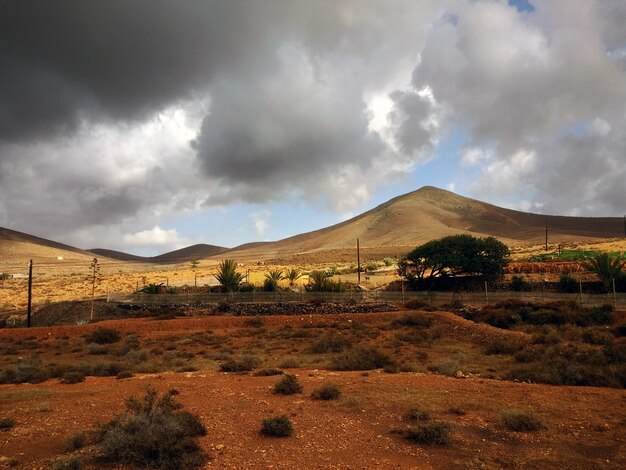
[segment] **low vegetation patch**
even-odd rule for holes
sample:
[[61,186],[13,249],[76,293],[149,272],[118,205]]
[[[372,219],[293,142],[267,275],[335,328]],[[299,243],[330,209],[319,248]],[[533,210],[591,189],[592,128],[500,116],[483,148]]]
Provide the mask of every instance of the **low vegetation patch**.
[[283,416],[279,416],[262,420],[261,430],[261,434],[266,436],[277,437],[290,437],[293,433],[293,426],[291,420],[285,415],[281,415]]
[[12,429],[15,425],[16,424],[14,419],[10,418],[1,418],[0,421],[0,430],[4,430],[4,431]]
[[385,367],[394,363],[388,356],[376,348],[372,347],[358,347],[336,355],[332,359],[331,369],[343,371],[356,370],[371,370]]
[[546,428],[541,421],[529,413],[518,410],[510,409],[502,411],[501,416],[501,421],[507,430],[519,432],[535,432]]
[[264,369],[260,369],[252,374],[255,376],[272,376],[281,375],[284,373],[282,370],[275,368],[262,368]]
[[275,394],[289,395],[301,393],[303,389],[303,387],[298,380],[296,376],[291,374],[287,374],[282,377],[275,385],[273,389]]
[[432,422],[421,423],[413,427],[396,431],[395,432],[401,435],[406,439],[417,444],[430,445],[446,445],[450,444],[452,440],[451,435],[452,428],[450,424],[442,422],[430,421]]
[[261,360],[257,356],[248,354],[243,356],[237,360],[229,360],[221,364],[220,365],[220,372],[248,372],[259,366]]
[[174,399],[176,392],[171,391],[160,396],[154,389],[150,388],[142,399],[131,397],[126,402],[127,412],[104,425],[100,430],[99,445],[102,460],[107,463],[116,465],[123,464],[170,470],[199,468],[206,462],[207,458],[196,441],[195,437],[206,435],[206,430],[197,416],[182,409],[182,405]]
[[98,327],[86,337],[86,343],[107,344],[112,344],[118,342],[121,338],[119,332],[113,329],[104,327]]
[[427,421],[431,418],[428,412],[420,408],[414,408],[410,410],[406,413],[406,418],[411,421]]
[[311,398],[318,400],[326,400],[326,401],[338,399],[341,395],[341,391],[337,385],[332,383],[327,383],[313,390],[311,394]]

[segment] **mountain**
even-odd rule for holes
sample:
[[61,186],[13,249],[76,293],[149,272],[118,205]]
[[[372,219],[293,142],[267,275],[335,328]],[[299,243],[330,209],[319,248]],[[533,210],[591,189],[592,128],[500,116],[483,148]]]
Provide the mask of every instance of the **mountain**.
[[246,258],[257,256],[281,257],[297,253],[309,253],[317,251],[354,249],[357,237],[364,248],[389,247],[388,253],[393,253],[393,247],[413,247],[427,241],[449,235],[466,233],[476,236],[495,236],[511,246],[533,243],[542,243],[545,239],[545,227],[548,226],[549,243],[566,242],[587,239],[622,237],[624,233],[623,218],[602,217],[598,218],[557,216],[534,214],[503,208],[465,197],[434,187],[427,186],[413,192],[397,197],[347,221],[322,229],[298,235],[250,249],[230,251],[229,256]]
[[250,243],[230,249],[213,245],[199,244],[153,257],[142,257],[105,249],[85,251],[63,244],[0,227],[0,263],[5,264],[7,259],[16,259],[21,267],[29,257],[53,260],[59,257],[90,261],[94,254],[109,260],[161,264],[186,262],[196,259],[229,257],[244,261],[255,261],[273,259],[305,262],[333,262],[353,258],[357,237],[364,252],[381,257],[404,253],[419,244],[448,235],[465,233],[477,236],[495,236],[511,246],[544,243],[547,224],[550,244],[583,240],[624,237],[624,219],[617,217],[570,217],[534,214],[503,208],[455,194],[445,190],[427,186],[418,190],[395,198],[354,218],[335,225],[273,242]]

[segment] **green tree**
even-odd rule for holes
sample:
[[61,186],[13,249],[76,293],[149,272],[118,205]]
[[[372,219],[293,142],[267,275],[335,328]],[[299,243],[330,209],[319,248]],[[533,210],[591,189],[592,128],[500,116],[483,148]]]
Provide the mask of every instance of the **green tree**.
[[264,287],[264,291],[274,291],[278,289],[278,285],[281,280],[284,279],[283,270],[273,270],[265,274]]
[[469,275],[485,277],[486,281],[501,278],[508,261],[510,252],[507,246],[493,237],[479,238],[463,234],[449,236],[427,242],[413,250],[398,263],[398,273],[412,283],[419,283],[426,280],[431,280],[437,277]]
[[294,268],[290,268],[292,269],[287,270],[285,276],[285,277],[289,282],[289,286],[294,286],[296,281],[301,278],[303,274],[301,270]]
[[309,273],[309,287],[311,291],[322,291],[327,290],[328,280],[329,275],[325,271],[317,270]]
[[604,289],[608,292],[612,290],[612,286],[613,280],[619,279],[623,272],[626,265],[626,260],[623,259],[621,255],[613,257],[606,253],[600,253],[591,259],[582,263],[585,268],[595,274],[599,278],[603,285]]
[[236,261],[232,259],[226,259],[221,261],[218,267],[218,271],[215,277],[220,284],[223,290],[231,292],[232,291],[237,291],[244,278],[244,275],[236,271],[237,265]]
[[190,262],[190,264],[192,271],[196,271],[196,270],[200,263],[199,260],[194,258]]

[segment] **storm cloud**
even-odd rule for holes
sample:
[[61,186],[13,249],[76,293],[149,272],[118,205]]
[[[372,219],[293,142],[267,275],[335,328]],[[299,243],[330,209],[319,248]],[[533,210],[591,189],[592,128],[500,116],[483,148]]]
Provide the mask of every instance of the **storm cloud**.
[[[0,10],[0,225],[78,243],[103,244],[113,235],[133,247],[153,233],[159,243],[183,238],[158,226],[163,215],[192,212],[213,206],[276,201],[288,196],[343,214],[365,207],[377,189],[389,187],[435,157],[440,143],[459,134],[466,137],[457,161],[473,169],[474,180],[450,182],[475,196],[494,200],[522,195],[532,207],[549,212],[607,216],[623,210],[626,143],[626,7],[621,1],[532,1],[533,11],[522,11],[505,1],[294,1],[114,0],[105,2],[2,0]],[[103,234],[92,243],[86,241],[90,232]]]

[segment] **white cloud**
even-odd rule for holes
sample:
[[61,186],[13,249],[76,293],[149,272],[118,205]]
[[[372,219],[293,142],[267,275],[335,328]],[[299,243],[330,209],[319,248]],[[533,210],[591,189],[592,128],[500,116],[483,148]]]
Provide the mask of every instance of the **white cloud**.
[[270,225],[269,220],[271,216],[271,212],[265,209],[258,212],[252,213],[249,217],[252,219],[255,231],[257,236],[264,237]]
[[190,241],[179,235],[176,229],[163,229],[157,225],[151,229],[123,235],[123,242],[127,247],[173,247],[174,249],[181,248],[189,244]]

